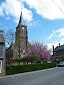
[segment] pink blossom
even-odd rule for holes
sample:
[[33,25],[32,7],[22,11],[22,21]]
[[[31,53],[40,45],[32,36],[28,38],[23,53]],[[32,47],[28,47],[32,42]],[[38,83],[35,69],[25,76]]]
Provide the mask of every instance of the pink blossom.
[[46,61],[50,60],[51,55],[51,51],[47,49],[47,46],[42,44],[43,43],[38,42],[34,42],[29,46],[27,55],[35,55],[35,54],[40,56],[40,61]]

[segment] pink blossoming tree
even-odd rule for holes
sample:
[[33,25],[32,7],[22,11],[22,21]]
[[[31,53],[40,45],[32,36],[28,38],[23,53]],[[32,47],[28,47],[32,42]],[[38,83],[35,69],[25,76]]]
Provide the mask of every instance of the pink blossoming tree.
[[51,50],[48,50],[46,45],[41,44],[43,43],[37,42],[33,42],[30,46],[29,44],[28,51],[27,55],[39,55],[40,57],[40,61],[46,61],[50,60],[51,54]]

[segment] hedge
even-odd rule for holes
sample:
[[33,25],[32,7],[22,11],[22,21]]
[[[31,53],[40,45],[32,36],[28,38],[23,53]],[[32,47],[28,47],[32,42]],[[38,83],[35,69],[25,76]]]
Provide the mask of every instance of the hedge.
[[33,64],[21,65],[7,65],[6,68],[6,75],[9,75],[14,74],[27,72],[39,70],[45,69],[49,68],[56,67],[56,62],[52,62],[54,63],[44,63],[40,64],[42,63]]

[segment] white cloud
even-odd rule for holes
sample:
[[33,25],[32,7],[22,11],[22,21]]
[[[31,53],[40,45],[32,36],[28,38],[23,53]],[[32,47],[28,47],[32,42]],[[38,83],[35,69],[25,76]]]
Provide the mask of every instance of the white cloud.
[[64,41],[59,41],[61,42],[56,41],[55,43],[48,43],[47,45],[49,49],[53,50],[52,47],[53,44],[54,46],[54,48],[58,46],[59,46],[59,42],[61,46],[62,45],[64,44]]
[[61,38],[60,37],[64,36],[64,28],[61,28],[57,30],[53,30],[52,35],[51,33],[48,39],[52,39],[50,38],[55,37]]
[[62,38],[61,41],[64,42],[64,38]]
[[0,16],[4,16],[3,10],[0,6]]
[[[64,13],[60,9],[62,9],[64,11],[64,0],[54,0],[54,1],[57,4],[57,6],[53,2],[52,0],[21,0],[25,2],[30,6],[30,8],[34,8],[38,14],[45,18],[52,19],[53,21],[54,19],[64,19]],[[58,8],[58,7],[60,7]],[[59,8],[61,8],[59,9]],[[57,6],[58,6],[58,7]]]
[[28,24],[29,27],[37,29],[37,27],[40,28],[40,22],[39,24],[40,21],[39,20],[35,21],[33,20],[29,23]]
[[6,17],[6,20],[10,20],[10,17]]
[[59,33],[59,37],[64,36],[64,28],[60,28],[62,29],[57,30],[56,33]]
[[51,34],[48,39],[50,39],[55,35]]
[[49,39],[50,39],[55,36],[56,31],[53,30],[53,31],[48,38]]
[[50,35],[48,39],[51,39],[52,41],[53,37],[56,41],[55,40],[53,44],[53,40],[52,43],[49,43],[47,44],[49,49],[52,49],[52,45],[54,45],[54,47],[58,46],[60,42],[61,45],[64,44],[64,28],[61,28],[57,30],[53,30],[52,34]]
[[32,19],[33,15],[31,11],[23,7],[23,11],[24,19],[28,21],[29,23]]
[[21,11],[21,5],[23,9],[23,14],[24,20],[28,21],[28,22],[32,20],[32,16],[33,16],[32,12],[24,7],[23,2],[22,5],[20,0],[6,0],[6,1],[1,3],[0,10],[0,16],[7,15],[5,16],[9,16],[9,15],[14,17],[15,22],[19,20],[20,15]]
[[[29,6],[30,8],[34,8],[36,10],[37,14],[38,14],[44,18],[53,19],[51,20],[58,19],[64,19],[64,15],[62,11],[60,11],[60,9],[51,1],[53,0],[5,0],[5,2],[2,2],[0,6],[0,16],[4,16],[6,14],[8,17],[10,15],[14,17],[15,19],[14,20],[16,23],[19,19],[21,10],[21,5],[23,9],[23,14],[24,20],[28,21],[29,22],[33,19],[33,15],[31,11],[32,10],[28,10],[27,8],[25,8],[23,4],[24,4],[25,1]],[[54,0],[57,5],[64,11],[64,0]]]

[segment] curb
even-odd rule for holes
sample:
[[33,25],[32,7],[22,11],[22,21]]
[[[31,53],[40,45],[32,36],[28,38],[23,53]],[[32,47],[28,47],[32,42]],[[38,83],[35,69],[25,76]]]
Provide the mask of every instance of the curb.
[[46,69],[34,71],[22,73],[14,74],[15,75],[10,75],[0,76],[0,80],[3,79],[11,78],[20,76],[24,75],[28,75],[33,73],[46,71],[49,70],[57,68],[58,67],[56,67],[52,68]]

